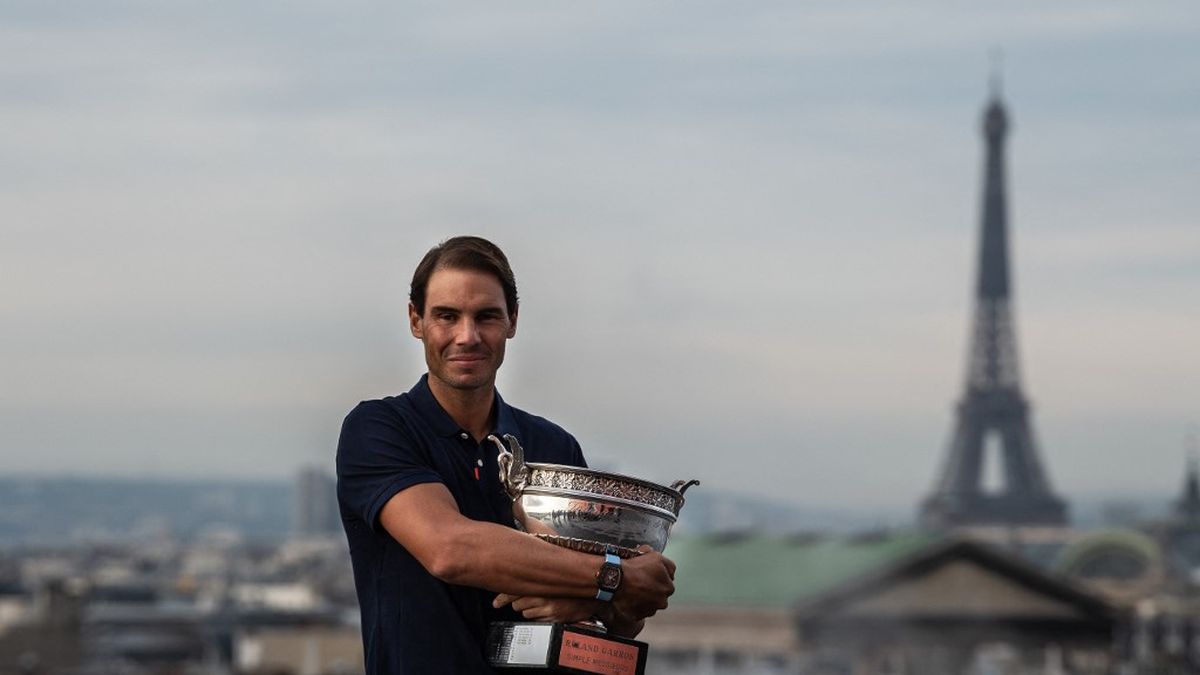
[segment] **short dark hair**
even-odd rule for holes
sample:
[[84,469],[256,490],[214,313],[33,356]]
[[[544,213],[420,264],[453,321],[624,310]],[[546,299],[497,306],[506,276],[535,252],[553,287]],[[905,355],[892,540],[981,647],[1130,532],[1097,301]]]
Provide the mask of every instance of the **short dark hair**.
[[517,313],[518,299],[515,278],[505,254],[493,243],[478,236],[457,236],[445,240],[428,251],[415,270],[410,288],[410,300],[419,315],[424,315],[426,292],[429,281],[435,271],[443,268],[475,270],[493,275],[500,283],[504,293],[508,313],[511,317]]

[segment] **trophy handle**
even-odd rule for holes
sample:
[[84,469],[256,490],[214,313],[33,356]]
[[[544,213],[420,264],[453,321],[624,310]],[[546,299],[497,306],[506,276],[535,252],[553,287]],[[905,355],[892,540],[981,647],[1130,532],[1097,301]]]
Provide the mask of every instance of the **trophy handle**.
[[515,500],[519,497],[527,482],[528,476],[528,469],[524,461],[523,449],[516,438],[510,434],[505,434],[504,438],[508,443],[508,447],[498,438],[493,434],[489,434],[486,439],[493,442],[498,448],[497,462],[499,467],[499,479],[509,497]]
[[670,485],[670,488],[677,491],[682,495],[689,487],[700,484],[700,480],[693,479],[691,480],[677,480]]

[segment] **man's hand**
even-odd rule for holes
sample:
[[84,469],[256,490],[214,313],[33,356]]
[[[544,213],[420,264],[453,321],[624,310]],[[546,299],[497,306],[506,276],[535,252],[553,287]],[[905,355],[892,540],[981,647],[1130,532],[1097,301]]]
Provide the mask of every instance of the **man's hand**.
[[592,599],[568,598],[563,597],[545,598],[528,596],[524,597],[501,593],[493,601],[493,607],[498,608],[511,604],[513,609],[521,613],[525,619],[561,623],[572,623],[586,620],[596,615],[603,609],[601,601]]
[[640,633],[644,626],[645,620],[621,615],[610,603],[608,607],[603,608],[604,611],[599,615],[603,622],[610,632],[616,635],[630,638],[634,638]]
[[578,622],[594,617],[601,617],[613,633],[634,638],[644,626],[644,619],[667,607],[667,599],[674,591],[673,579],[676,567],[673,561],[652,550],[648,545],[637,548],[643,555],[622,561],[622,581],[611,603],[593,599],[523,596],[500,593],[491,604],[497,608],[510,605],[527,619],[532,620],[566,623]]
[[511,604],[514,610],[520,611],[525,619],[561,623],[575,623],[595,618],[600,618],[610,633],[625,637],[634,638],[644,627],[644,619],[635,619],[620,615],[611,604],[597,600],[569,598],[551,598],[523,597],[500,593],[493,601],[493,606],[498,608]]
[[613,610],[620,616],[629,621],[637,621],[652,616],[659,610],[667,608],[668,598],[675,591],[673,581],[676,568],[675,563],[659,553],[653,551],[649,546],[644,545],[638,547],[642,555],[622,561],[622,581],[612,600]]

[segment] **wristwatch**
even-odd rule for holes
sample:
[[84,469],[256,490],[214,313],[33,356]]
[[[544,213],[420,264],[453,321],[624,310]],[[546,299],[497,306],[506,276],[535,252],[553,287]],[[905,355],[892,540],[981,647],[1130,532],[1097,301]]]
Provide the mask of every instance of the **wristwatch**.
[[622,580],[621,558],[611,551],[605,553],[605,559],[597,573],[596,578],[598,589],[595,599],[607,602],[611,601]]

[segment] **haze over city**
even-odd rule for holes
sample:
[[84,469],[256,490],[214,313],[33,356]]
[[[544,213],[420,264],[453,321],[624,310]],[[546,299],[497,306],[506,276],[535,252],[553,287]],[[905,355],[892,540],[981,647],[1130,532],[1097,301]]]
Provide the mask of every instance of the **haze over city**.
[[572,7],[501,3],[382,7],[329,2],[179,5],[9,2],[1,8],[0,123],[4,247],[0,247],[0,473],[284,479],[304,463],[331,466],[340,420],[357,401],[406,391],[425,369],[404,315],[410,272],[427,249],[451,234],[480,233],[506,248],[523,297],[519,326],[497,385],[508,402],[559,422],[578,437],[592,461],[650,479],[701,478],[706,488],[756,492],[799,503],[911,511],[939,470],[963,380],[976,255],[983,148],[978,124],[1001,47],[1001,90],[1014,124],[1008,146],[1012,260],[1022,375],[1043,460],[1062,496],[1176,495],[1180,487],[1185,435],[1200,422],[1200,198],[1193,186],[1200,174],[1200,16],[1191,2],[1020,4],[977,10],[946,3],[828,5],[616,2]]

